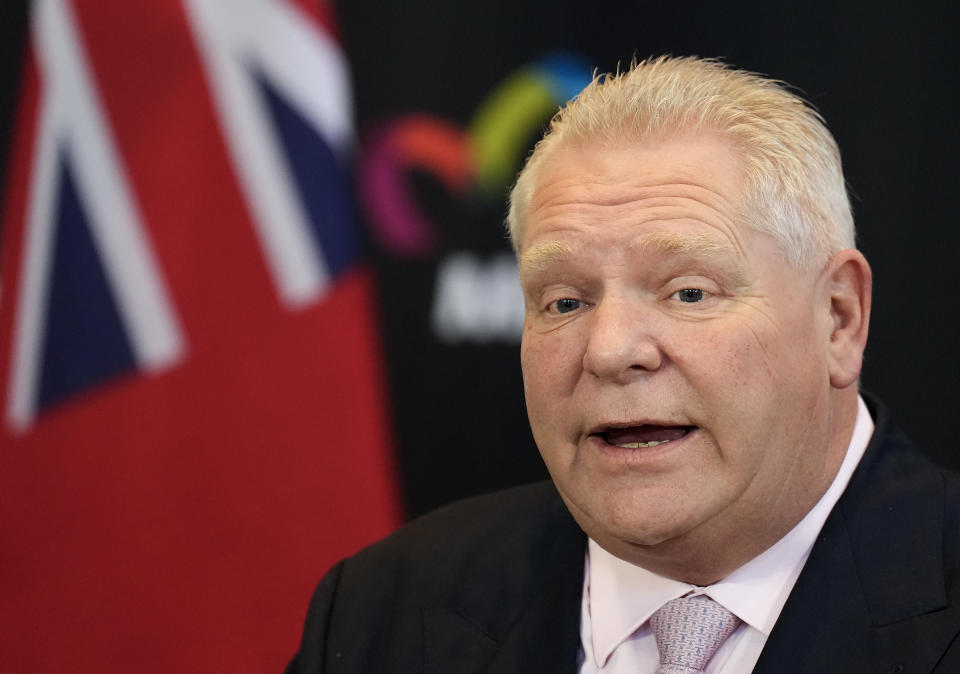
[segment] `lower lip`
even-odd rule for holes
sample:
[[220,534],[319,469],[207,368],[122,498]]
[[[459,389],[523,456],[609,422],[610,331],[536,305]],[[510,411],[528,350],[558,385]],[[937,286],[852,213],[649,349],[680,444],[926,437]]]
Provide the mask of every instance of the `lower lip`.
[[618,466],[633,467],[649,467],[652,463],[662,461],[674,453],[683,449],[698,433],[698,429],[693,429],[680,438],[650,447],[625,448],[609,444],[600,435],[589,435],[588,440],[590,448],[595,450],[606,461],[612,462]]

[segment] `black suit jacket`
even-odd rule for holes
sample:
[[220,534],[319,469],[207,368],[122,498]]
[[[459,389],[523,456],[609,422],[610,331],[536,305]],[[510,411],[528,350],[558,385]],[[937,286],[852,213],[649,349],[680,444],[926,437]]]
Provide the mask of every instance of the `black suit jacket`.
[[[334,567],[320,584],[310,604],[301,647],[287,673],[413,674],[576,673],[585,539],[549,482],[472,499],[437,511]],[[883,408],[874,408],[877,430],[844,495],[833,509],[754,669],[754,673],[867,674],[960,674],[960,481],[927,462],[893,429]]]

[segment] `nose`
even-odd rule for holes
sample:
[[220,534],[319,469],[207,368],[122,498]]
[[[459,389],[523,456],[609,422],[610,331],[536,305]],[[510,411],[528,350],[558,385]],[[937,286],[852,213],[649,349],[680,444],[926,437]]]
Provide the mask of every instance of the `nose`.
[[589,336],[583,358],[583,367],[585,371],[600,379],[621,383],[626,383],[644,373],[655,371],[661,367],[663,355],[659,346],[652,333],[655,320],[652,310],[643,308],[639,302],[613,298],[604,298],[590,314]]

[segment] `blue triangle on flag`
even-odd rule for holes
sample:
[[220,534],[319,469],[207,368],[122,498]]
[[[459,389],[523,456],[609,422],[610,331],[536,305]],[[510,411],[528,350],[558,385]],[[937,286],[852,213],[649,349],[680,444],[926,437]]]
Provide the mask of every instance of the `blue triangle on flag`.
[[256,73],[255,78],[261,90],[288,159],[288,164],[303,204],[313,227],[313,234],[332,276],[336,276],[356,261],[359,253],[359,245],[353,187],[346,158],[335,155],[326,141],[318,132],[265,78]]
[[61,160],[58,198],[56,202],[54,226],[55,239],[44,334],[38,403],[39,410],[135,367],[134,357],[98,253],[91,237],[89,224],[78,196],[74,179],[66,162]]

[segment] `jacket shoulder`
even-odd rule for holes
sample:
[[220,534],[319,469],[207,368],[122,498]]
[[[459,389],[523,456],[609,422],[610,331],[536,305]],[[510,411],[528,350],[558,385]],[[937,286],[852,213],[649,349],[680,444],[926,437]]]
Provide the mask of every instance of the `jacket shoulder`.
[[374,575],[376,585],[389,585],[391,595],[398,599],[409,596],[420,603],[483,602],[489,588],[533,582],[544,560],[555,557],[564,541],[583,536],[563,504],[552,483],[544,482],[510,489],[457,502],[417,519],[381,541],[372,545],[345,562],[343,583],[368,585]]
[[571,577],[581,576],[586,539],[569,514],[552,484],[546,481],[464,500],[425,515],[335,566],[321,582],[311,602],[301,648],[288,672],[421,672],[430,647],[426,622],[440,613],[468,623],[494,643],[507,633],[529,601],[543,591],[561,569]]

